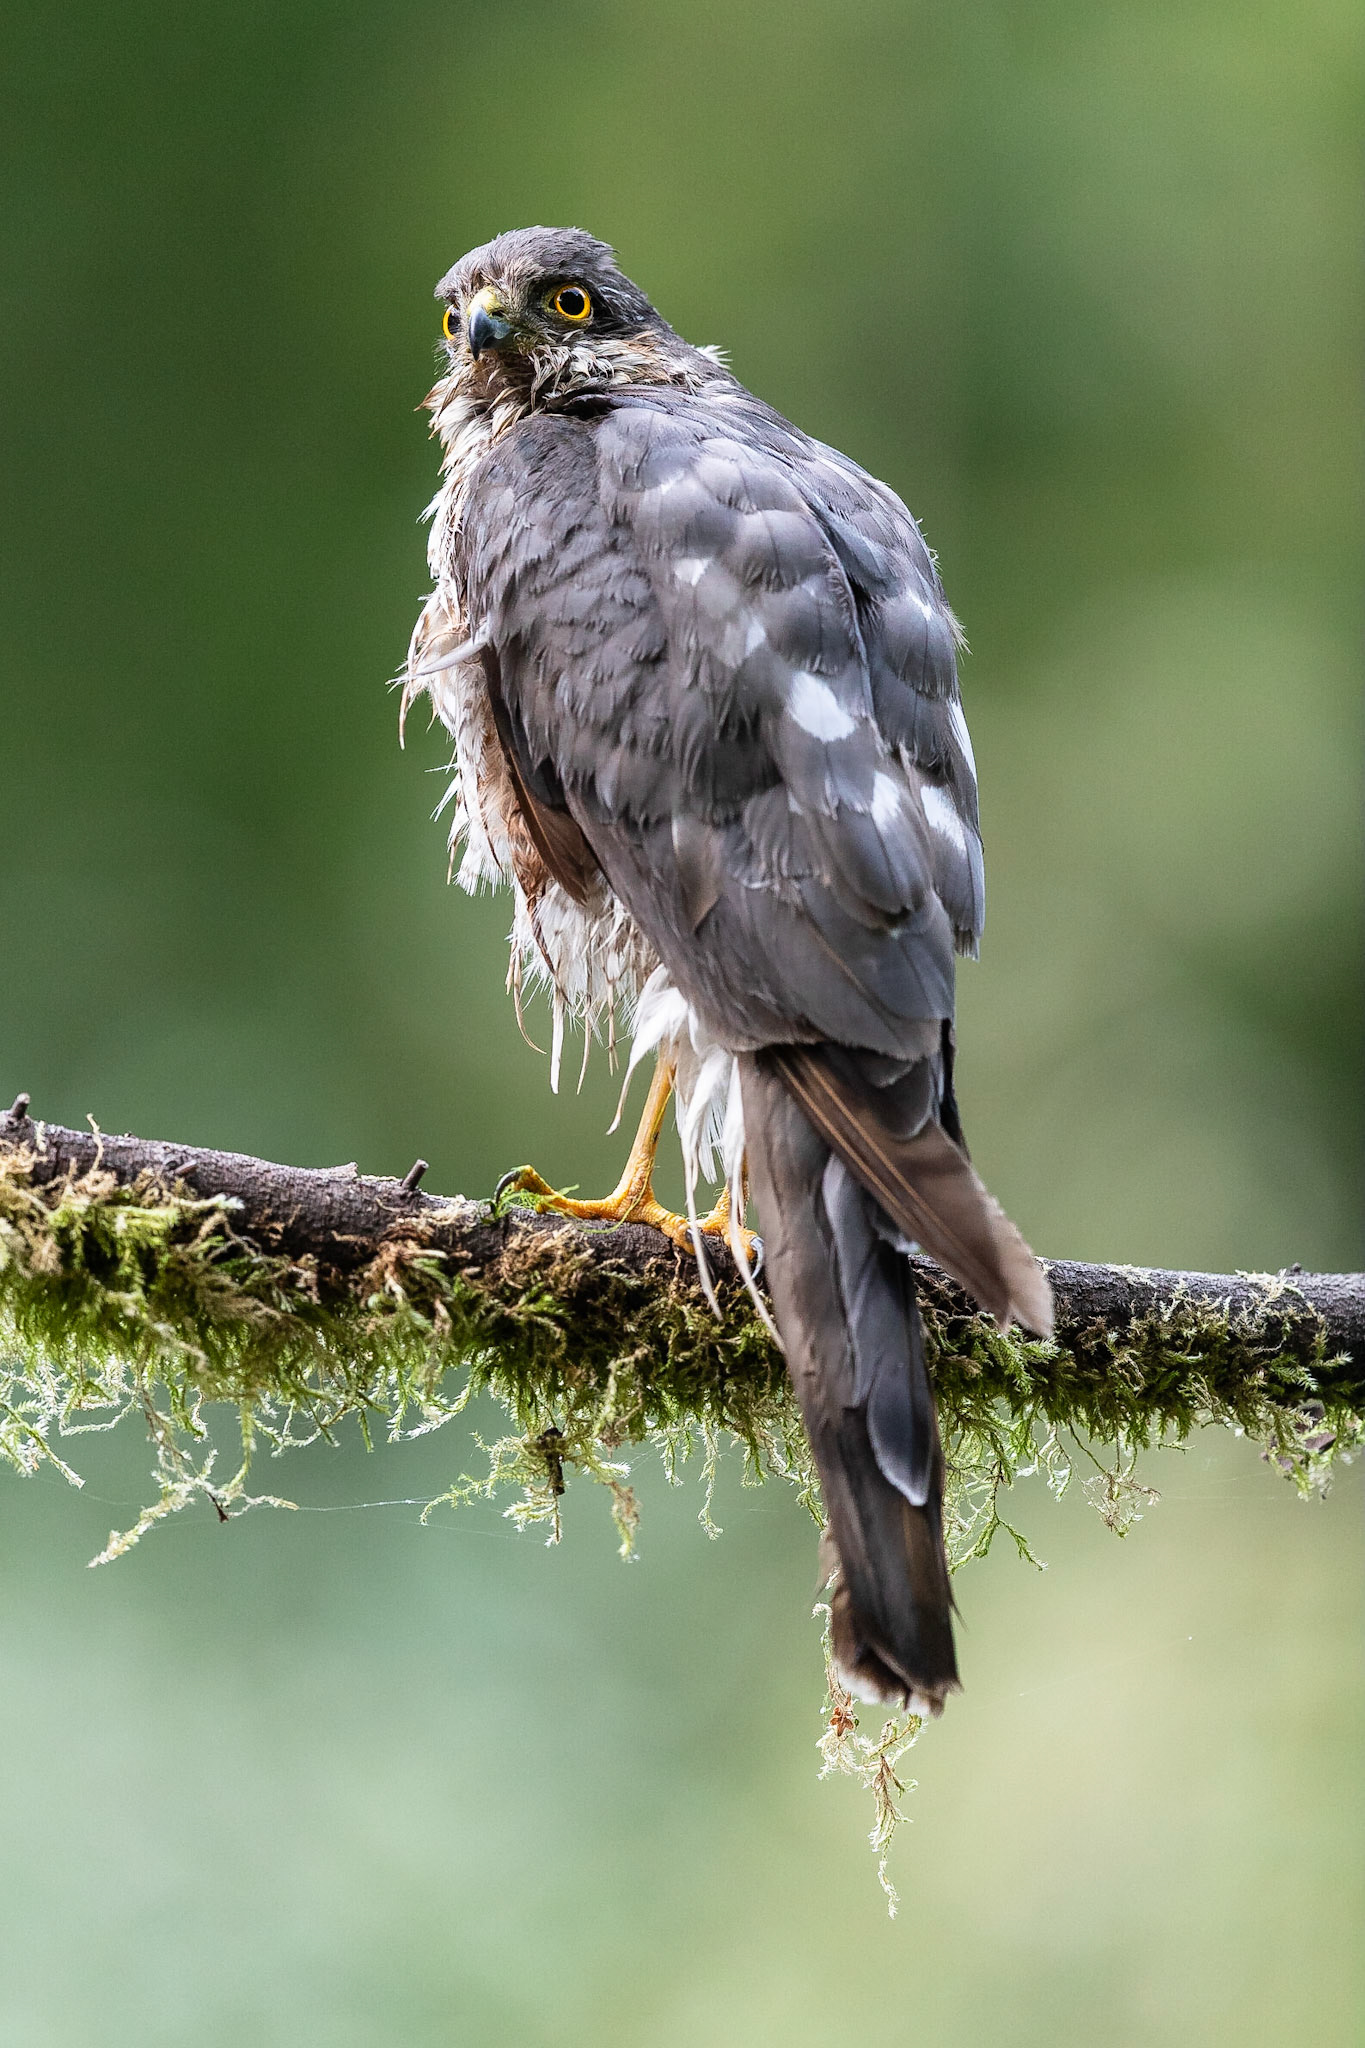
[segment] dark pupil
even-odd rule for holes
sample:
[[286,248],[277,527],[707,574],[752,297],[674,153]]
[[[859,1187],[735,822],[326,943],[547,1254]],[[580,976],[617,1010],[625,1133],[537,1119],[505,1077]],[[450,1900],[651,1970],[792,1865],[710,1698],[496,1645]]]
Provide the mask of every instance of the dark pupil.
[[584,295],[578,289],[566,289],[560,293],[560,309],[566,316],[576,317],[582,314],[585,306]]

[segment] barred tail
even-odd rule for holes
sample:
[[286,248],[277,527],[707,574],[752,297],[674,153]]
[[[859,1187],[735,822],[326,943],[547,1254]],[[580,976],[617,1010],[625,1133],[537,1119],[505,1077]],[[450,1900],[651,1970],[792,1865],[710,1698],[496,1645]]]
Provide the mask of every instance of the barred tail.
[[741,1070],[749,1167],[764,1242],[766,1271],[792,1377],[821,1480],[831,1540],[841,1569],[831,1604],[835,1659],[842,1679],[856,1695],[936,1713],[958,1682],[951,1624],[951,1597],[942,1536],[943,1463],[910,1268],[887,1218],[810,1120],[767,1055],[744,1055]]

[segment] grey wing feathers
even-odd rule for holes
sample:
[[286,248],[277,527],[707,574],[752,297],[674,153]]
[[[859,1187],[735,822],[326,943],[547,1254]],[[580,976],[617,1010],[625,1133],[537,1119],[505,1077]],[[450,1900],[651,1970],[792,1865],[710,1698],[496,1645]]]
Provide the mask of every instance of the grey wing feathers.
[[913,772],[934,840],[935,884],[949,912],[960,950],[976,952],[984,920],[984,876],[979,829],[975,763],[958,693],[956,656],[961,633],[943,595],[934,563],[913,519],[895,496],[833,450],[817,449],[803,467],[808,493],[845,570],[856,601],[876,722],[884,740]]
[[[509,434],[482,466],[466,516],[471,607],[498,645],[532,792],[575,813],[610,879],[666,960],[699,978],[696,999],[714,1028],[738,1042],[825,1036],[896,1053],[911,1020],[952,1014],[953,944],[971,946],[980,921],[979,848],[950,735],[955,696],[936,700],[949,754],[893,744],[882,733],[869,646],[881,649],[876,619],[896,601],[889,568],[880,596],[854,586],[825,522],[848,516],[814,502],[816,447],[786,427],[786,442],[755,401],[741,420],[717,407],[670,410],[662,400],[621,405],[594,420],[537,415]],[[845,533],[842,552],[870,582],[873,542],[859,556]],[[704,922],[709,943],[699,964],[690,942]],[[922,542],[914,576],[933,578]],[[953,691],[951,664],[934,686]]]
[[[693,653],[686,709],[697,719],[720,704],[758,720],[791,798],[812,819],[833,819],[816,836],[834,879],[880,913],[906,907],[927,872],[962,946],[975,945],[983,910],[974,770],[957,696],[954,625],[927,550],[910,516],[890,493],[753,401],[738,420],[729,408],[693,408],[686,420],[644,407],[622,409],[602,430],[604,476],[615,514],[630,522],[653,578],[661,612]],[[918,828],[918,873],[909,871],[901,848]]]

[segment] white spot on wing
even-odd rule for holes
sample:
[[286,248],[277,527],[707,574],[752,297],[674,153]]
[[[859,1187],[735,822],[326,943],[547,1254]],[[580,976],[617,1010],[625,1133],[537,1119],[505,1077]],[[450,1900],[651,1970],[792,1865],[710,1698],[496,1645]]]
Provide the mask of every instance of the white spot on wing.
[[806,671],[796,671],[787,709],[794,722],[810,735],[825,743],[848,737],[855,729],[856,720],[841,706],[834,692],[824,680]]
[[879,770],[874,777],[871,810],[872,818],[879,831],[885,831],[900,818],[902,811],[902,786],[891,776]]
[[969,769],[974,779],[976,778],[976,766],[973,749],[963,710],[959,701],[954,700],[950,706],[949,716],[952,731],[966,760]]
[[921,797],[927,819],[932,830],[953,845],[959,853],[966,855],[966,838],[964,826],[946,789],[926,782],[921,789]]
[[750,619],[744,643],[744,653],[746,657],[767,641],[767,632],[761,621],[757,617]]
[[709,565],[709,558],[692,558],[682,557],[673,564],[673,573],[676,578],[694,587],[697,585]]

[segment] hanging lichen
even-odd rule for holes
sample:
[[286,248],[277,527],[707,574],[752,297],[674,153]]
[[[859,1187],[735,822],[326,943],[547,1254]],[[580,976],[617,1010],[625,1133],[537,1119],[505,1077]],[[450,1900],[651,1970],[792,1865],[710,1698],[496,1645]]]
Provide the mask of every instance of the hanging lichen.
[[[696,1458],[705,1480],[701,1518],[712,1534],[711,1490],[723,1446],[738,1442],[749,1481],[779,1474],[819,1518],[815,1477],[780,1355],[736,1286],[718,1324],[686,1277],[611,1267],[573,1230],[510,1231],[493,1269],[467,1269],[417,1236],[392,1238],[343,1285],[309,1261],[269,1255],[237,1229],[233,1201],[169,1192],[146,1177],[129,1185],[99,1166],[36,1183],[31,1152],[0,1149],[0,1456],[25,1475],[48,1462],[78,1487],[76,1439],[134,1418],[149,1432],[156,1498],[91,1561],[100,1565],[124,1553],[158,1522],[202,1498],[224,1520],[280,1497],[248,1491],[254,1463],[336,1434],[352,1417],[368,1444],[377,1430],[398,1442],[445,1427],[478,1392],[492,1394],[510,1415],[510,1432],[482,1449],[484,1472],[460,1475],[429,1509],[514,1490],[508,1516],[557,1540],[567,1476],[578,1472],[606,1488],[625,1556],[633,1551],[640,1510],[622,1451],[645,1442],[660,1448],[670,1479]],[[1244,1432],[1304,1492],[1325,1487],[1332,1464],[1362,1438],[1361,1417],[1339,1393],[1320,1329],[1288,1357],[1270,1319],[1173,1295],[1108,1343],[1104,1362],[998,1330],[927,1288],[923,1308],[949,1472],[945,1522],[953,1568],[985,1554],[1002,1530],[1028,1556],[1002,1505],[1014,1481],[1036,1471],[1058,1497],[1081,1466],[1087,1495],[1120,1535],[1156,1495],[1135,1477],[1136,1453],[1213,1422]],[[885,1863],[903,1792],[895,1762],[920,1731],[913,1717],[892,1718],[875,1738],[860,1734],[852,1704],[831,1676],[823,1768],[854,1773],[873,1791],[879,1875],[895,1910]]]

